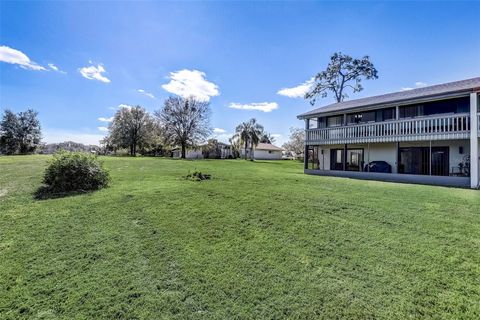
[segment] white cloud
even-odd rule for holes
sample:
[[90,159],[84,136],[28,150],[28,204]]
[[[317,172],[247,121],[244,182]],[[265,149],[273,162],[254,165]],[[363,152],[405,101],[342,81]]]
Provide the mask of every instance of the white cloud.
[[99,126],[101,127],[97,127],[99,131],[106,132],[108,132],[108,128],[103,126]]
[[427,83],[422,82],[418,81],[416,82],[415,83],[415,87],[403,87],[399,90],[402,91],[406,91],[414,89],[423,87],[427,86]]
[[214,128],[213,132],[216,133],[224,133],[227,131],[224,129],[218,128]]
[[264,112],[270,112],[276,109],[279,107],[277,103],[273,102],[265,102],[261,103],[252,103],[248,104],[230,103],[229,108],[245,110],[256,110]]
[[27,55],[20,51],[6,46],[0,46],[0,61],[11,64],[15,64],[20,66],[21,68],[39,71],[40,70],[46,70],[44,67],[30,60],[30,59]]
[[102,75],[102,74],[106,72],[106,71],[102,64],[98,64],[95,68],[95,66],[83,67],[79,69],[79,71],[85,79],[96,80],[106,83],[112,82],[108,78]]
[[279,138],[283,136],[280,134],[271,134],[271,136],[275,138]]
[[146,91],[142,89],[141,89],[136,90],[140,93],[153,99],[155,99],[155,97],[152,93],[146,92]]
[[219,133],[215,134],[215,132],[212,137],[216,139],[221,142],[228,143],[229,143],[229,139],[234,135],[232,133],[228,133],[226,132],[224,133]]
[[66,74],[66,72],[61,70],[55,65],[53,63],[49,63],[48,66],[51,70],[61,73]]
[[89,145],[100,145],[100,140],[106,137],[102,134],[95,134],[87,132],[77,131],[72,131],[60,129],[46,129],[42,131],[43,141],[47,143],[58,143],[68,141],[72,141]]
[[126,109],[130,109],[133,107],[130,105],[125,104],[121,104],[119,105],[118,105],[117,109],[126,108]]
[[169,83],[162,85],[162,88],[168,92],[172,93],[185,98],[192,96],[199,100],[205,101],[209,101],[211,97],[220,95],[217,85],[205,79],[205,73],[197,70],[190,70],[184,69],[176,72],[171,72],[169,77],[170,81]]
[[99,116],[98,121],[105,122],[109,122],[113,121],[113,118],[115,117],[104,118],[106,117],[100,117]]
[[311,89],[314,83],[314,78],[311,78],[311,79],[295,87],[289,88],[283,88],[278,91],[277,94],[288,97],[293,98],[304,98],[305,94]]

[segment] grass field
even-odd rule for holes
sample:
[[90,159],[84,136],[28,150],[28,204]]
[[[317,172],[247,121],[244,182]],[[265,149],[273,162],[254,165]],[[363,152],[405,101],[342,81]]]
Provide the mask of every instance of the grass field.
[[[404,319],[408,318],[475,319],[480,318],[480,191],[366,181],[303,175],[300,163],[284,161],[273,162],[236,160],[186,161],[155,158],[104,158],[106,166],[111,170],[112,180],[111,187],[97,192],[47,200],[34,200],[33,193],[40,185],[47,156],[0,157],[0,319],[245,319],[258,318],[331,319]],[[212,181],[193,182],[181,178],[195,169],[214,175]]]

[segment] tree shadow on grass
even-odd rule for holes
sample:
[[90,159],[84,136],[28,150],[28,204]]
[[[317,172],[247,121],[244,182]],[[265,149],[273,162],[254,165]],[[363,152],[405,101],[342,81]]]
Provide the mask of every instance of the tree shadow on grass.
[[88,191],[84,190],[65,192],[57,192],[51,189],[50,187],[44,185],[40,187],[34,192],[33,196],[35,200],[44,200],[62,198],[85,194],[93,192],[93,190]]

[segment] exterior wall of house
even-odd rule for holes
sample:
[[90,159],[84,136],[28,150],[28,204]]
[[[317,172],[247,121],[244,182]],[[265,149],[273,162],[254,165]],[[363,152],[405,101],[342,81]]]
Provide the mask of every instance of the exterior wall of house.
[[278,151],[258,150],[254,150],[254,158],[257,160],[281,160],[282,156],[282,151]]
[[[260,150],[256,149],[253,153],[255,161],[256,160],[281,160],[282,158],[282,151],[278,151]],[[241,157],[243,158],[245,154],[243,148],[240,152]],[[247,158],[251,157],[250,156],[250,151],[251,150],[247,149]]]
[[[364,148],[364,159],[365,165],[369,161],[385,161],[392,166],[392,173],[396,173],[396,143],[380,143],[378,144],[370,144],[370,155],[368,161],[368,145],[364,144],[349,144],[348,147],[349,149],[354,148]],[[330,170],[330,149],[343,149],[345,145],[334,145],[330,146],[322,146],[323,154],[319,154],[319,168],[323,170]]]
[[[351,144],[347,145],[349,149],[354,148],[364,148],[364,160],[365,164],[369,161],[384,161],[391,165],[392,169],[392,173],[397,173],[397,147],[396,143],[380,143],[376,144],[370,144],[370,156],[368,156],[368,144]],[[449,171],[453,167],[457,167],[459,163],[463,162],[466,155],[470,154],[469,140],[444,140],[440,141],[432,141],[432,147],[449,147]],[[319,166],[320,170],[330,170],[330,149],[343,149],[345,145],[330,145],[328,146],[320,146],[320,149],[323,150],[323,156],[319,150]],[[402,142],[399,147],[428,147],[430,143],[426,142]],[[460,155],[460,147],[463,147],[463,153]]]

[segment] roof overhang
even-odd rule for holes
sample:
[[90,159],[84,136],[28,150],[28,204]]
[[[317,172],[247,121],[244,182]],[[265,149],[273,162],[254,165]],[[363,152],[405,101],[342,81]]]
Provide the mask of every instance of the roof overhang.
[[390,93],[362,98],[338,103],[334,103],[320,108],[315,109],[297,116],[298,119],[306,119],[321,116],[338,115],[348,113],[354,111],[369,110],[387,107],[398,106],[426,102],[445,99],[466,96],[474,92],[480,92],[480,77],[423,87],[410,90]]

